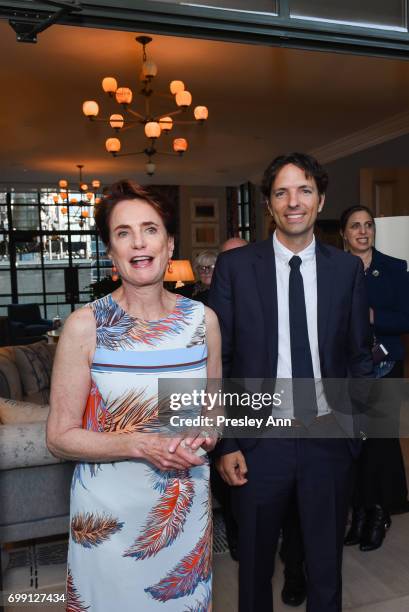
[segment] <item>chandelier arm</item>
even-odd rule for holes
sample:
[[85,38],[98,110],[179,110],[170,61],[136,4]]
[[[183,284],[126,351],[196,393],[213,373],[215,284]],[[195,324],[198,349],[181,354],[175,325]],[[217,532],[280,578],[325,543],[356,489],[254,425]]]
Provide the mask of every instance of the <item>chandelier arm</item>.
[[110,118],[108,117],[88,117],[89,120],[93,122],[109,122]]
[[144,122],[145,121],[145,117],[139,113],[128,107],[126,110],[127,110],[127,112],[131,114],[141,120],[140,122]]
[[158,151],[157,149],[156,154],[162,155],[175,156],[181,157],[180,156],[182,155],[180,154],[185,152],[177,152],[163,151]]
[[157,120],[166,115],[167,116],[171,117],[179,114],[183,112],[183,110],[177,110],[172,112],[166,113],[162,113],[153,117],[153,119],[157,121]]
[[[138,118],[136,119],[124,119],[124,124],[135,124],[137,123],[142,124],[145,122],[145,118],[141,115],[135,112],[130,113]],[[89,120],[93,122],[101,122],[110,123],[110,117],[90,117]]]
[[113,156],[114,157],[135,156],[134,155],[144,154],[146,150],[142,150],[140,151],[125,153],[114,153]]
[[132,122],[126,121],[125,120],[124,125],[121,129],[120,127],[119,133],[132,129],[134,129],[135,125],[141,123],[139,120],[137,121],[130,121]]

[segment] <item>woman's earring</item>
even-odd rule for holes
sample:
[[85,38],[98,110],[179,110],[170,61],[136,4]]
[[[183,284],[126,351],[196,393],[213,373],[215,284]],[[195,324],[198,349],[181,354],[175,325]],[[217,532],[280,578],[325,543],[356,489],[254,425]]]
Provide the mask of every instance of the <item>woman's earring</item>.
[[172,263],[172,259],[169,259],[168,261],[168,265],[167,269],[168,273],[172,273],[173,271]]
[[111,277],[114,282],[118,281],[119,277],[118,271],[114,263],[112,266]]

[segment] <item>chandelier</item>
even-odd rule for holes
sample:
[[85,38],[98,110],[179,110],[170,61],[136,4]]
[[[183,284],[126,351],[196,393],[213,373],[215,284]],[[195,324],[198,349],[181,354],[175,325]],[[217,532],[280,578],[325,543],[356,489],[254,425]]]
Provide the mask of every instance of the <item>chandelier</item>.
[[[76,164],[79,172],[79,177],[78,184],[74,187],[70,185],[67,179],[60,179],[58,185],[60,191],[53,196],[53,200],[56,205],[61,205],[60,211],[63,215],[67,215],[68,223],[70,223],[70,218],[76,220],[81,229],[90,215],[88,207],[94,204],[98,204],[100,199],[97,195],[101,186],[101,181],[97,179],[92,180],[91,189],[84,181],[82,171],[84,164]],[[70,197],[68,189],[79,193],[79,197]]]
[[98,118],[99,112],[99,105],[95,100],[84,101],[82,109],[84,114],[90,121],[102,121],[109,124],[116,134],[139,125],[143,125],[147,144],[143,149],[133,152],[121,153],[121,140],[117,137],[111,137],[106,140],[105,145],[106,150],[114,157],[144,154],[148,158],[145,167],[146,173],[150,176],[154,174],[156,167],[152,160],[155,155],[175,155],[182,156],[188,148],[188,142],[186,138],[180,137],[174,137],[171,151],[160,151],[156,148],[158,139],[162,133],[167,134],[177,125],[203,124],[208,119],[208,110],[206,106],[196,106],[193,112],[194,120],[174,120],[173,117],[185,113],[192,103],[192,94],[185,89],[185,84],[179,80],[173,80],[170,84],[170,91],[172,95],[160,94],[170,98],[173,96],[177,109],[167,113],[157,114],[151,109],[151,104],[154,93],[151,84],[158,72],[158,68],[152,60],[147,58],[146,47],[153,39],[147,36],[139,36],[135,39],[142,47],[142,67],[140,79],[142,83],[142,88],[138,93],[144,97],[144,109],[140,112],[131,107],[133,96],[132,90],[128,87],[118,86],[117,80],[113,77],[105,77],[102,81],[102,89],[121,106],[122,112],[113,114],[105,118]]

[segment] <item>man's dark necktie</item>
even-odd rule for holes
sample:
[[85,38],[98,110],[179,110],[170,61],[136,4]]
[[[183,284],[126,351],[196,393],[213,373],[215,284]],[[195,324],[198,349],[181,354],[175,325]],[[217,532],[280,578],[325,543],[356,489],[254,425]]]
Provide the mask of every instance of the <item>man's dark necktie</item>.
[[317,405],[314,376],[312,359],[308,333],[306,309],[303,280],[300,270],[302,259],[295,255],[289,261],[290,268],[289,285],[289,315],[292,370],[293,386],[294,417],[302,422],[308,427],[317,415]]

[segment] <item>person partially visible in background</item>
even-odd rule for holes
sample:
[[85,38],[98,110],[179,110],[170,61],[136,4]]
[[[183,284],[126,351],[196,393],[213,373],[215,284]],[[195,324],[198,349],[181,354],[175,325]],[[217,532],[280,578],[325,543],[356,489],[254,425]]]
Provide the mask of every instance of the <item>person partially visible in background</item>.
[[245,246],[249,243],[246,240],[240,237],[232,237],[228,239],[221,245],[220,250],[220,252],[224,252],[230,250],[244,246]]
[[178,288],[176,292],[184,296],[200,302],[207,305],[209,291],[216,260],[217,258],[217,253],[209,250],[204,250],[198,254],[194,262],[193,266],[195,274],[198,280],[194,284],[186,285],[182,288]]
[[[373,350],[376,378],[403,378],[404,348],[400,335],[409,332],[409,278],[406,261],[383,254],[374,248],[375,236],[375,221],[370,209],[361,205],[348,207],[342,214],[340,220],[340,232],[344,242],[344,250],[359,257],[363,262],[370,309],[370,318],[373,334]],[[364,442],[357,468],[357,476],[353,501],[353,512],[351,525],[345,539],[345,545],[359,545],[361,551],[370,551],[381,547],[387,529],[391,526],[390,514],[409,511],[406,479],[399,438],[369,438]],[[390,410],[394,410],[392,398]],[[380,360],[375,356],[381,355]]]

